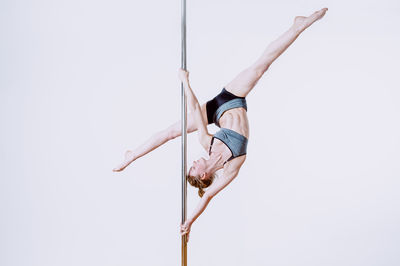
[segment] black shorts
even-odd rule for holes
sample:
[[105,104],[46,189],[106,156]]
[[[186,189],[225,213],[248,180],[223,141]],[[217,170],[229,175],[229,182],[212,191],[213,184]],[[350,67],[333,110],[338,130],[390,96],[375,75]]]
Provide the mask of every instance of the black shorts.
[[215,97],[211,100],[206,103],[207,120],[208,124],[216,123],[218,126],[218,121],[214,121],[215,117],[215,113],[220,106],[229,101],[236,99],[245,99],[245,97],[240,97],[235,95],[223,88],[221,92]]

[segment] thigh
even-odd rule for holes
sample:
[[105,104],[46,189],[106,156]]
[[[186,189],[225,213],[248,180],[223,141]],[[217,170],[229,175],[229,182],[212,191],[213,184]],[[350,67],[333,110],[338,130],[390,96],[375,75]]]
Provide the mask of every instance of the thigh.
[[263,74],[262,71],[254,67],[249,67],[241,72],[230,82],[225,86],[225,89],[230,92],[240,97],[246,97],[248,94],[254,87]]

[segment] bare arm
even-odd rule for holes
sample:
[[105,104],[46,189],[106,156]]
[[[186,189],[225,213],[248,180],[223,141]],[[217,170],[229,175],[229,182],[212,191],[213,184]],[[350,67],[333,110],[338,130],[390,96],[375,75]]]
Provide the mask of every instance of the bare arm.
[[199,217],[206,208],[208,204],[215,195],[224,188],[237,176],[238,172],[238,171],[233,172],[228,174],[224,173],[224,175],[213,182],[213,183],[204,194],[190,216],[187,220],[188,223],[191,224]]
[[207,128],[207,124],[204,120],[201,109],[201,107],[196,97],[191,88],[189,81],[189,73],[183,69],[179,69],[179,77],[184,85],[185,91],[187,98],[188,107],[189,111],[193,114],[197,129],[198,129],[198,135],[199,141],[203,147],[207,150],[207,148],[211,140],[211,136],[208,132]]
[[227,163],[226,170],[224,170],[224,173],[221,178],[216,179],[212,184],[207,190],[196,207],[193,212],[190,216],[181,227],[181,234],[189,234],[191,226],[195,220],[199,217],[206,208],[208,204],[214,196],[227,186],[238,174],[240,169],[246,158],[246,156],[242,156],[238,158]]

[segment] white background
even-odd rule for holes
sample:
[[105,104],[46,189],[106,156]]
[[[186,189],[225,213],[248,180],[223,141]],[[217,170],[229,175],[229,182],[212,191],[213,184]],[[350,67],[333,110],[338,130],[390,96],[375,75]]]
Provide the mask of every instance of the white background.
[[[193,88],[201,103],[211,99],[237,74],[255,60],[268,44],[289,28],[295,15],[307,15],[325,6],[329,8],[325,18],[306,30],[272,66],[247,98],[250,133],[247,160],[237,178],[211,202],[206,210],[193,225],[188,251],[188,265],[194,265],[381,266],[400,266],[400,210],[399,181],[400,137],[399,47],[400,5],[398,1],[278,1],[188,0],[188,67]],[[176,75],[180,64],[180,1],[96,1],[92,0],[38,1],[5,0],[0,3],[0,216],[0,266],[180,265],[180,138],[176,139],[135,162],[122,173],[113,173],[111,169],[121,162],[125,150],[132,148],[180,118],[180,84]],[[189,162],[205,154],[198,143],[196,135],[189,135]],[[198,201],[197,191],[188,187],[188,213]]]

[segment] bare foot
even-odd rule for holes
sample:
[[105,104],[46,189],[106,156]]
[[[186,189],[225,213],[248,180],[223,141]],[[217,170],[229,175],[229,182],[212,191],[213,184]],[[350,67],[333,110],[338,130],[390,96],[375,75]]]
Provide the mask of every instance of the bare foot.
[[309,27],[311,25],[316,21],[322,18],[325,14],[328,9],[329,8],[324,8],[320,10],[315,12],[311,15],[307,17],[301,16],[299,16],[295,17],[294,22],[294,27],[300,31],[302,31]]
[[122,171],[131,163],[135,160],[134,157],[134,155],[132,151],[129,150],[125,152],[125,161],[121,164],[113,169],[114,172],[118,172]]

